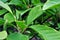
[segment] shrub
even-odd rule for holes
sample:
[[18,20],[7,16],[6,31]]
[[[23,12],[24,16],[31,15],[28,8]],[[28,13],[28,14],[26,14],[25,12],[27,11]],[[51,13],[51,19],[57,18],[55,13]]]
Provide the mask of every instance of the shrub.
[[0,40],[54,40],[52,39],[56,40],[60,40],[60,1],[58,0],[0,0]]

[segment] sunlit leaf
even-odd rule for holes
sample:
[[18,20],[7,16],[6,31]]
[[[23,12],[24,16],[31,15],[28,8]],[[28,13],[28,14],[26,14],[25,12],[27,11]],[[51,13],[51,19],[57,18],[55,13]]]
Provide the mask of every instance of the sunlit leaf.
[[42,39],[47,40],[54,40],[52,39],[56,40],[60,40],[60,34],[59,36],[60,32],[56,31],[55,29],[51,28],[46,25],[34,25],[29,27],[31,28],[31,29],[38,33],[38,34]]
[[6,9],[7,10],[11,13],[12,13],[12,12],[9,6],[1,1],[0,2],[0,6]]
[[28,25],[32,22],[38,17],[42,14],[41,6],[39,5],[38,5],[33,8],[31,10],[27,18],[27,25]]
[[0,31],[0,40],[3,39],[7,38],[7,32],[6,31],[2,31],[1,33]]
[[32,9],[30,8],[26,10],[25,10],[21,13],[21,17],[23,15],[30,10]]
[[43,9],[44,10],[48,9],[52,7],[54,8],[56,5],[60,5],[60,1],[58,0],[59,1],[55,0],[46,0],[48,1],[44,4]]

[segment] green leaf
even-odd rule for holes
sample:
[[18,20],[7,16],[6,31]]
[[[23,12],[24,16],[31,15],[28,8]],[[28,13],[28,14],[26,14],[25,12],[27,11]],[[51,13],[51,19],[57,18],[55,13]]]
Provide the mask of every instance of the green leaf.
[[60,28],[60,23],[58,23],[58,28]]
[[20,5],[21,3],[21,1],[19,0],[11,0],[9,4]]
[[24,21],[18,21],[16,23],[18,26],[19,28],[20,26],[21,32],[24,32],[27,27]]
[[27,36],[20,33],[14,33],[10,34],[7,38],[7,40],[28,40],[28,37]]
[[20,0],[12,0],[7,4],[12,5],[16,5],[21,7],[22,8],[26,8],[28,6],[26,5]]
[[4,19],[0,18],[0,25],[3,25],[5,21]]
[[20,17],[20,11],[18,10],[16,10],[16,19],[19,19]]
[[14,15],[10,14],[12,13],[8,13],[4,15],[4,20],[6,20],[10,23],[15,21]]
[[32,8],[27,18],[27,25],[28,25],[32,22],[38,17],[42,14],[41,6],[39,5],[35,6],[37,7]]
[[32,4],[36,5],[40,3],[40,0],[32,0]]
[[27,12],[31,10],[31,8],[24,10],[16,10],[16,18],[19,19],[20,17],[21,16],[25,14]]
[[11,13],[12,13],[12,12],[9,6],[1,1],[0,2],[0,6],[6,9],[7,10]]
[[31,8],[30,8],[28,9],[27,9],[23,11],[22,10],[21,16],[25,14],[27,12],[31,10]]
[[54,40],[52,39],[56,40],[60,40],[60,34],[59,36],[60,33],[60,32],[59,32],[52,28],[47,26],[48,25],[34,25],[29,27],[31,28],[31,29],[37,32],[40,37],[45,40]]
[[1,33],[0,31],[0,40],[7,38],[7,32],[6,31],[2,31]]
[[5,2],[9,1],[7,0],[0,0],[0,1]]
[[44,4],[43,9],[44,10],[48,9],[57,5],[60,5],[60,1],[58,0],[46,0],[48,1]]
[[8,11],[4,9],[3,9],[1,10],[0,11],[0,15],[2,15],[6,12]]

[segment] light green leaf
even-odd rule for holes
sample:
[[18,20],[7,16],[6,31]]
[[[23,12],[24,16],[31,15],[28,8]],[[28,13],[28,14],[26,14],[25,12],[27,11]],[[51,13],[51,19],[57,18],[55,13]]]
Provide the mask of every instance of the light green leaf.
[[56,40],[60,40],[60,34],[59,36],[60,33],[60,32],[59,32],[52,28],[47,26],[48,25],[34,25],[29,27],[31,28],[31,29],[37,32],[40,37],[45,40],[54,40],[52,39]]
[[32,0],[32,4],[36,5],[40,3],[40,0]]
[[41,6],[39,5],[35,6],[37,7],[32,8],[27,18],[27,25],[28,25],[32,22],[38,17],[42,14]]
[[20,17],[20,11],[18,10],[16,10],[16,19],[19,19]]
[[0,2],[0,6],[6,9],[7,10],[11,13],[12,13],[12,12],[9,6],[1,1]]
[[20,33],[14,33],[10,34],[7,38],[7,40],[28,40],[28,37],[27,36]]
[[29,9],[25,9],[27,10],[22,11],[21,16],[23,15],[30,10],[32,9],[30,7]]
[[48,1],[44,4],[43,9],[44,10],[48,9],[57,5],[60,5],[60,1],[58,0],[46,0]]
[[24,31],[27,27],[24,21],[17,21],[16,23],[18,26],[19,28],[20,26],[21,32],[25,32]]
[[1,33],[0,31],[0,40],[7,38],[7,32],[6,31],[2,31]]
[[4,9],[3,9],[1,10],[0,11],[0,15],[2,15],[6,12],[8,11]]
[[15,21],[16,19],[14,17],[11,13],[8,13],[4,15],[4,20],[6,20],[10,23]]

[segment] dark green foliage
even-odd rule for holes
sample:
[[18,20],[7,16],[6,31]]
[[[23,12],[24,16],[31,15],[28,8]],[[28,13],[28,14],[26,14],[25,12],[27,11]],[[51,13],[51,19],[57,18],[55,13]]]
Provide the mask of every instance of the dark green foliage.
[[0,0],[0,40],[54,40],[52,39],[56,40],[60,40],[60,0]]

